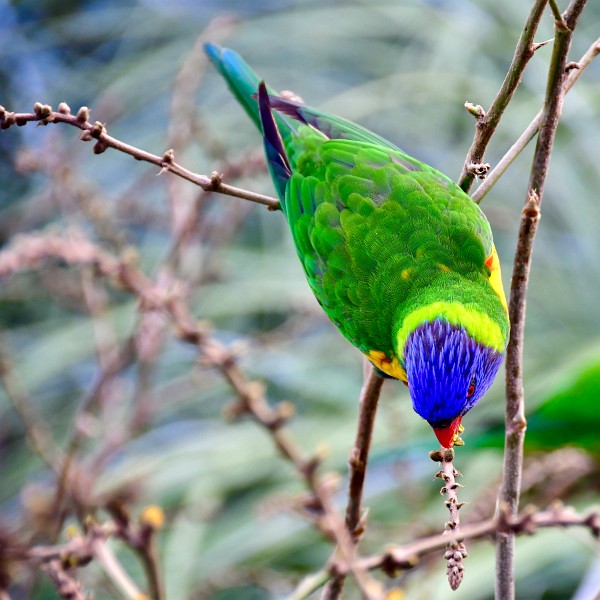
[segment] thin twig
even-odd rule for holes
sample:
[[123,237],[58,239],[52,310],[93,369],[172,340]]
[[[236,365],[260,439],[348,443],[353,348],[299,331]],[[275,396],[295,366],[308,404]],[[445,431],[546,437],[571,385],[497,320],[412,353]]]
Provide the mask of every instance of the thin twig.
[[[358,426],[354,446],[351,451],[349,461],[350,475],[349,473],[348,501],[345,518],[346,527],[354,542],[357,543],[364,530],[364,517],[362,513],[362,501],[367,464],[378,403],[384,379],[377,375],[374,368],[369,363],[365,370],[364,382],[360,397]],[[345,579],[345,575],[338,575],[331,580],[325,588],[322,596],[323,600],[334,600],[339,597],[343,589]]]
[[[587,0],[572,0],[564,16],[564,23],[556,21],[555,38],[549,72],[542,120],[533,162],[526,201],[522,216],[514,264],[509,306],[511,328],[506,361],[506,428],[503,479],[498,501],[498,506],[510,515],[517,515],[522,471],[523,447],[526,426],[522,372],[522,358],[526,304],[526,297],[532,250],[539,218],[544,186],[554,138],[561,112],[565,90],[566,63],[574,28]],[[515,594],[514,585],[514,534],[509,533],[498,535],[496,561],[496,597],[505,600],[512,600]]]
[[476,128],[475,135],[458,180],[458,184],[464,191],[468,192],[476,176],[473,166],[482,164],[486,148],[503,114],[519,84],[526,65],[534,53],[533,41],[546,4],[548,0],[535,0],[531,9],[516,47],[514,56],[504,81],[495,99],[487,112],[482,109],[476,117]]
[[44,425],[45,421],[38,413],[31,399],[15,373],[12,363],[4,346],[0,344],[0,382],[15,412],[21,421],[28,443],[40,458],[55,472],[60,472],[64,461],[64,454],[55,441],[50,430]]
[[373,367],[369,365],[359,400],[359,417],[354,446],[351,451],[349,461],[350,474],[349,478],[348,501],[345,519],[347,528],[355,538],[359,538],[363,531],[362,514],[362,501],[367,464],[379,399],[383,385],[384,379],[378,375]]
[[127,573],[117,559],[105,540],[101,538],[94,538],[91,543],[91,549],[94,556],[102,566],[103,570],[112,582],[127,600],[148,600],[147,596],[143,594],[135,583]]
[[165,517],[162,508],[156,505],[152,505],[145,507],[137,523],[132,519],[128,510],[121,500],[113,499],[105,506],[115,520],[116,528],[115,535],[126,542],[129,547],[135,551],[142,563],[148,583],[150,600],[165,600],[165,594],[162,574],[158,560],[158,551],[156,541],[156,533],[164,524]]
[[272,210],[277,210],[280,202],[274,198],[242,189],[223,183],[219,174],[215,172],[210,177],[192,172],[175,162],[173,151],[167,151],[160,157],[123,142],[107,134],[105,125],[99,122],[91,123],[88,119],[90,110],[85,107],[80,108],[77,115],[72,115],[65,104],[61,105],[63,111],[53,111],[50,106],[36,103],[34,113],[15,113],[7,111],[4,107],[0,107],[0,129],[6,129],[13,125],[24,125],[29,122],[37,122],[42,125],[46,125],[50,123],[64,123],[78,128],[83,131],[81,137],[83,141],[97,140],[94,146],[94,153],[98,154],[104,152],[108,148],[113,148],[131,156],[138,160],[148,162],[161,168],[161,172],[168,171],[200,187],[204,190],[217,192],[243,199],[263,205]]
[[[471,195],[472,199],[479,204],[483,198],[491,189],[505,172],[515,159],[533,138],[538,131],[542,118],[543,110],[541,109],[530,123],[522,134],[492,170],[486,178]],[[580,78],[584,71],[600,53],[600,38],[598,38],[588,49],[578,62],[576,68],[570,69],[564,91],[565,95],[571,90],[576,81]]]
[[567,26],[560,11],[560,9],[556,1],[557,0],[548,0],[549,5],[554,17],[556,26],[563,29],[567,29]]
[[66,570],[60,560],[54,559],[42,566],[42,570],[46,573],[54,585],[59,596],[66,600],[88,600],[82,591],[82,587],[81,583],[72,577]]

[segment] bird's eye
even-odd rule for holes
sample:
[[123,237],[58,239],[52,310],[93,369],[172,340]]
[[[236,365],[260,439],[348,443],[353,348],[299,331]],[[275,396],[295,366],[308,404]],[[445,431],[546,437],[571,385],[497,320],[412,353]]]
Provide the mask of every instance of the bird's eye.
[[467,391],[467,398],[469,398],[473,396],[475,392],[476,388],[476,381],[474,377],[471,381]]

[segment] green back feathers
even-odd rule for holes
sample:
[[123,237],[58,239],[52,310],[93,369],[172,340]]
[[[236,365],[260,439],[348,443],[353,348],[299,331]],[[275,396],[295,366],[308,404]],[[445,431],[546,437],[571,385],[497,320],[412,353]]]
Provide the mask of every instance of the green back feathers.
[[293,173],[286,194],[286,212],[301,261],[315,295],[327,313],[348,339],[362,351],[379,350],[391,356],[402,353],[396,346],[399,331],[405,319],[416,310],[436,302],[462,304],[469,313],[481,311],[498,326],[490,328],[472,315],[469,320],[481,341],[498,348],[507,334],[506,316],[500,300],[490,286],[484,262],[491,252],[492,237],[489,225],[480,209],[449,179],[433,169],[397,151],[361,142],[324,139],[300,128],[298,139],[289,153]]
[[422,321],[441,316],[464,326],[476,340],[502,351],[508,334],[508,320],[501,300],[490,284],[490,269],[484,264],[493,247],[490,225],[478,206],[445,175],[401,152],[396,146],[358,125],[262,91],[257,106],[258,77],[235,52],[208,46],[206,50],[251,118],[263,131],[267,158],[307,279],[319,303],[345,336],[363,352],[377,351],[401,359],[407,334]]

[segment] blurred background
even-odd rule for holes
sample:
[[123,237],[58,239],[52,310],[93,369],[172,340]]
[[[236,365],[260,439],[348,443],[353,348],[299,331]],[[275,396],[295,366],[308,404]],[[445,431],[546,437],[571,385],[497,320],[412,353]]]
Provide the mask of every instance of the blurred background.
[[[466,100],[488,107],[503,80],[531,3],[520,0],[432,1],[186,0],[0,1],[0,104],[11,111],[30,112],[35,102],[91,107],[91,119],[106,123],[110,135],[158,155],[174,147],[177,161],[197,173],[223,172],[228,183],[273,196],[262,160],[258,134],[201,53],[201,41],[215,41],[237,49],[274,88],[293,90],[310,104],[359,122],[456,179],[474,132],[474,120],[462,107]],[[49,260],[39,268],[0,281],[0,526],[28,543],[48,543],[57,517],[52,511],[56,482],[51,470],[27,442],[15,404],[64,450],[77,438],[73,469],[82,475],[64,503],[64,525],[77,524],[77,509],[102,506],[107,498],[122,497],[135,515],[147,504],[159,504],[167,515],[158,539],[168,599],[255,599],[287,597],[302,578],[324,566],[332,547],[292,508],[304,485],[292,467],[278,456],[268,435],[248,419],[229,420],[224,413],[233,393],[214,370],[197,362],[195,348],[179,340],[161,315],[140,316],[136,300],[88,271]],[[194,186],[111,149],[95,157],[73,127],[32,125],[0,132],[0,245],[31,232],[86,236],[110,253],[135,255],[144,273],[160,282],[173,277],[187,281],[194,316],[210,324],[215,338],[240,350],[240,363],[250,378],[264,382],[270,402],[292,400],[297,410],[289,430],[308,454],[324,444],[329,452],[324,467],[344,477],[337,500],[343,508],[347,457],[354,435],[362,373],[361,358],[321,313],[306,284],[282,215],[235,198],[201,193]],[[525,366],[529,426],[523,502],[544,506],[558,498],[583,510],[598,503],[600,442],[600,169],[600,64],[591,65],[567,98],[547,182],[529,290]],[[369,553],[440,530],[447,514],[427,451],[436,447],[428,426],[413,413],[405,387],[389,381],[384,387],[366,486],[369,528],[360,550]],[[551,531],[518,540],[518,598],[553,600],[594,598],[600,587],[599,547],[586,530]],[[501,375],[489,394],[465,420],[465,447],[459,449],[456,464],[463,474],[464,522],[491,517],[502,463],[503,379]],[[524,201],[532,152],[529,147],[481,204],[492,224],[508,290],[520,211]],[[485,157],[494,165],[541,107],[552,44],[537,51]],[[442,557],[433,555],[394,581],[410,600],[449,597]],[[453,597],[459,600],[493,599],[493,545],[470,543],[465,580]],[[23,568],[13,571],[12,599],[57,597],[47,578]],[[575,36],[570,59],[577,60],[600,33],[600,4],[589,1]],[[78,574],[97,599],[120,597],[93,563]],[[146,584],[136,558],[123,544],[113,543],[115,553],[141,587]],[[549,13],[544,17],[535,41],[553,37]],[[111,356],[122,351],[123,361],[107,375]],[[349,584],[346,597],[359,597]]]

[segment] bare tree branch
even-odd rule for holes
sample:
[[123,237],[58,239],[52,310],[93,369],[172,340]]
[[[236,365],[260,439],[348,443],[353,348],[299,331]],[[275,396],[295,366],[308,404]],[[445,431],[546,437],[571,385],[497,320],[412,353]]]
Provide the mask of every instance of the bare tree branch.
[[70,575],[59,560],[53,559],[44,565],[42,569],[48,576],[53,583],[59,596],[66,600],[87,600],[87,596],[83,594],[81,583],[79,582]]
[[[362,501],[366,471],[373,430],[378,403],[384,379],[377,375],[372,365],[367,360],[364,375],[364,381],[359,403],[359,415],[357,431],[354,446],[351,451],[349,461],[350,473],[348,491],[348,502],[346,510],[345,525],[354,542],[358,542],[364,530],[365,525],[362,513]],[[345,575],[338,575],[331,580],[325,588],[322,596],[323,600],[334,600],[340,597],[345,581]]]
[[511,532],[517,535],[531,535],[541,528],[561,527],[587,527],[595,538],[600,537],[600,512],[595,510],[583,515],[579,514],[573,509],[558,503],[547,510],[538,512],[532,509],[527,509],[519,515],[512,516],[502,511],[493,518],[482,522],[464,525],[459,532],[447,536],[439,535],[424,538],[403,546],[394,546],[389,548],[382,554],[364,558],[360,563],[364,568],[371,569],[383,568],[388,574],[393,575],[397,570],[410,569],[415,567],[421,557],[445,547],[449,542],[465,540],[474,540],[489,537],[495,537],[506,532]]
[[[506,361],[506,430],[503,479],[498,501],[498,507],[505,507],[509,515],[516,515],[518,509],[522,470],[524,437],[526,427],[522,370],[522,355],[523,349],[527,290],[532,250],[538,223],[545,181],[555,134],[561,112],[565,91],[566,63],[574,28],[587,0],[572,0],[564,16],[564,21],[557,21],[555,25],[555,36],[541,124],[533,162],[526,201],[522,216],[514,263],[509,306],[511,328]],[[511,600],[515,597],[514,580],[514,535],[509,532],[498,536],[496,559],[496,597],[505,600]]]
[[[483,198],[497,182],[514,160],[534,137],[539,129],[542,118],[543,109],[541,109],[518,139],[486,177],[485,179],[471,195],[472,199],[479,204]],[[600,53],[600,38],[598,38],[588,49],[578,62],[569,71],[564,91],[565,95],[570,91],[575,83],[581,76],[585,70]]]
[[520,82],[523,73],[528,62],[535,52],[533,40],[546,5],[548,0],[535,0],[517,44],[512,62],[502,85],[494,101],[486,113],[480,106],[478,112],[468,111],[476,116],[476,129],[474,138],[468,153],[461,173],[458,180],[458,184],[464,191],[468,192],[476,176],[476,169],[483,161],[485,150],[503,114]]
[[94,153],[99,154],[110,148],[118,150],[139,160],[151,163],[161,168],[161,172],[168,171],[200,187],[206,191],[214,191],[264,205],[271,210],[276,210],[280,207],[277,199],[234,187],[222,182],[220,174],[215,171],[210,177],[194,173],[175,162],[173,151],[167,151],[160,157],[123,142],[107,134],[105,125],[99,122],[91,123],[89,119],[89,111],[88,107],[82,107],[78,110],[77,115],[71,115],[69,107],[64,103],[60,104],[59,111],[53,111],[49,105],[44,105],[38,102],[34,107],[34,113],[15,113],[7,111],[4,107],[0,107],[0,128],[5,129],[16,124],[21,126],[31,122],[37,122],[42,125],[46,125],[50,123],[63,123],[82,129],[81,140],[86,141],[96,140],[94,147]]

